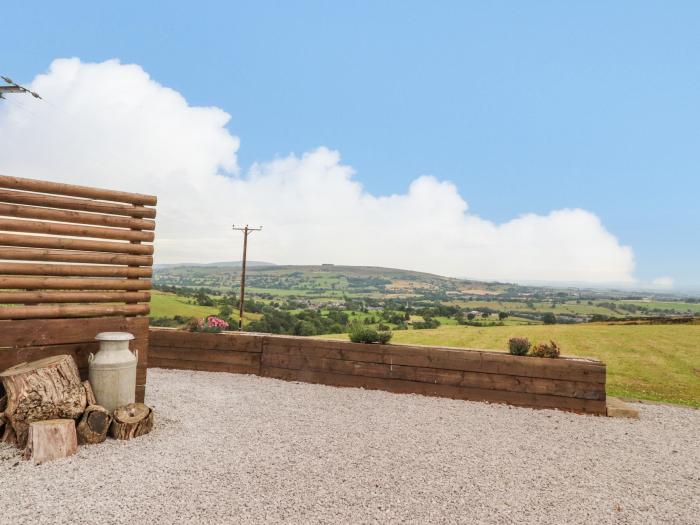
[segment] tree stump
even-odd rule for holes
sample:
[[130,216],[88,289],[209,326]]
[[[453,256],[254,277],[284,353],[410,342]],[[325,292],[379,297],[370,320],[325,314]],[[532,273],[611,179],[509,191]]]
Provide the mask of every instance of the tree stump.
[[125,406],[115,409],[113,416],[113,420],[110,427],[110,435],[116,439],[126,440],[146,434],[152,430],[154,419],[153,412],[149,407],[142,403],[131,403]]
[[100,405],[92,404],[87,407],[77,427],[78,444],[94,444],[103,442],[106,438],[112,419],[112,417],[106,409]]
[[[29,426],[32,422],[54,419],[77,419],[83,412],[86,405],[86,391],[80,379],[76,364],[70,355],[58,355],[27,363],[21,363],[4,371],[0,375],[7,397],[7,406],[5,412],[7,421],[6,426],[11,426],[19,448],[24,448],[27,442]],[[8,438],[7,427],[3,439]]]
[[25,459],[33,459],[34,464],[38,465],[53,460],[67,457],[75,454],[77,447],[77,440],[75,423],[74,419],[53,419],[34,422],[29,425],[27,444],[24,454]]

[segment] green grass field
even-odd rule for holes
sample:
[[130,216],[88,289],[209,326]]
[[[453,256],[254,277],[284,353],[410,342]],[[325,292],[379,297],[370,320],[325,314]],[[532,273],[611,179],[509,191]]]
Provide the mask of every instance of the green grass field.
[[[528,337],[533,343],[542,342],[552,339],[560,343],[563,355],[598,358],[607,364],[607,394],[614,396],[653,400],[700,407],[700,325],[611,325],[592,323],[594,324],[484,327],[485,328],[448,325],[436,329],[395,331],[392,343],[399,343],[501,350],[506,351],[508,338],[516,336]],[[347,339],[346,333],[321,337]]]
[[151,307],[150,317],[172,317],[176,315],[201,318],[217,314],[219,308],[188,304],[187,298],[173,294],[156,291],[152,291],[150,307]]

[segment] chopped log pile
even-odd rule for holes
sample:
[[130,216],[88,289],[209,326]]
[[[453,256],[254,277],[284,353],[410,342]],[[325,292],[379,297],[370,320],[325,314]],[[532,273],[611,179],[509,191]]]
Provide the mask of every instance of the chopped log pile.
[[57,355],[31,362],[21,363],[0,372],[0,378],[5,394],[0,391],[0,434],[2,442],[14,444],[23,451],[24,458],[33,460],[35,464],[69,456],[76,452],[78,444],[95,444],[103,442],[109,434],[116,439],[126,440],[147,434],[153,427],[153,410],[141,403],[133,403],[116,409],[113,414],[98,404],[89,381],[81,381],[76,363],[70,355]]

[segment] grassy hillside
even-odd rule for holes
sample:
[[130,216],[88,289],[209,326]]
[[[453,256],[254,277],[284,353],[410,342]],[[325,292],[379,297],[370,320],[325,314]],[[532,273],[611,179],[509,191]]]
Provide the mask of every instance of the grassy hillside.
[[216,314],[219,309],[215,307],[201,306],[194,304],[189,304],[188,298],[170,293],[165,293],[153,290],[150,304],[151,308],[150,317],[173,317],[177,315],[185,317],[194,317],[201,318]]
[[[588,324],[565,325],[506,326],[481,328],[449,325],[436,329],[396,331],[391,343],[399,343],[505,350],[509,338],[515,336],[526,336],[534,343],[554,339],[562,346],[564,355],[598,358],[606,363],[608,368],[607,391],[609,395],[661,401],[700,407],[700,325],[611,325],[590,323]],[[347,339],[345,334],[324,337]]]

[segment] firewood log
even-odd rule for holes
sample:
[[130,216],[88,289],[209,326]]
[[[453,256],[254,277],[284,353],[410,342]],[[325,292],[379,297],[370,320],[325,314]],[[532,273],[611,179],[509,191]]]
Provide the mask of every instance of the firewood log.
[[83,381],[83,383],[86,394],[86,398],[87,406],[94,405],[98,404],[97,403],[92,387],[89,381],[87,380]]
[[27,444],[24,454],[25,459],[33,459],[34,464],[38,465],[53,460],[63,458],[73,455],[77,449],[77,440],[75,423],[74,419],[53,419],[33,422],[29,426]]
[[149,407],[142,403],[131,403],[125,406],[115,409],[113,416],[113,420],[110,427],[110,435],[116,439],[126,440],[146,434],[152,430],[154,419],[153,412]]
[[106,409],[100,405],[92,404],[87,407],[77,427],[78,444],[94,444],[103,442],[106,438],[112,419],[112,417]]
[[86,405],[86,391],[81,382],[76,364],[70,355],[57,355],[29,363],[21,363],[4,371],[0,375],[7,397],[7,404],[5,415],[8,421],[6,427],[11,425],[19,448],[24,448],[27,442],[29,425],[33,422],[54,419],[77,419],[83,412]]
[[0,434],[3,434],[5,425],[7,420],[4,414],[5,408],[6,410],[7,399],[5,395],[4,395],[0,397]]

